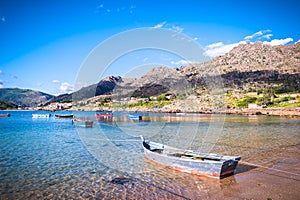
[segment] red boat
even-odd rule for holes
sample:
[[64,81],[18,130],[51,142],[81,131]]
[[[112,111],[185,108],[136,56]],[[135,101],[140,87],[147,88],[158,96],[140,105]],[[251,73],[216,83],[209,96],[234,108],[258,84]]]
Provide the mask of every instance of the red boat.
[[96,114],[97,119],[100,120],[106,120],[104,121],[111,120],[113,116],[113,114],[112,113],[100,113]]

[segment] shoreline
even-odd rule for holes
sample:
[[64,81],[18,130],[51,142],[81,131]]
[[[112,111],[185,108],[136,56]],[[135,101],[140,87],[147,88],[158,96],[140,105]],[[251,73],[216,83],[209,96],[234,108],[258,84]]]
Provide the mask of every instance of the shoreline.
[[87,111],[94,112],[101,111],[108,112],[106,111],[121,112],[134,112],[139,113],[137,112],[156,113],[182,113],[205,114],[212,114],[245,115],[253,115],[276,116],[282,116],[299,117],[300,115],[300,107],[298,108],[250,108],[252,109],[246,108],[224,109],[216,109],[204,108],[200,110],[197,111],[181,109],[157,108],[146,108],[137,107],[133,108],[108,108],[98,109],[80,108],[60,110],[58,110],[52,111],[54,110],[40,109],[33,108],[18,110],[0,110],[0,112],[4,112],[25,111],[47,111],[51,112],[62,111]]
[[[229,114],[248,115],[258,115],[275,116],[300,116],[300,108],[293,109],[283,108],[257,108],[255,109],[244,108],[240,109],[228,109],[224,110],[224,114]],[[222,113],[222,112],[223,111],[219,112]]]
[[235,109],[221,109],[223,110],[215,109],[203,109],[198,111],[184,110],[176,109],[178,110],[164,109],[158,109],[138,108],[127,108],[125,109],[111,109],[111,111],[118,112],[137,112],[168,113],[183,113],[204,114],[226,114],[230,115],[234,114],[239,115],[255,115],[276,116],[282,116],[299,117],[300,115],[300,108],[261,108],[251,109],[247,108]]

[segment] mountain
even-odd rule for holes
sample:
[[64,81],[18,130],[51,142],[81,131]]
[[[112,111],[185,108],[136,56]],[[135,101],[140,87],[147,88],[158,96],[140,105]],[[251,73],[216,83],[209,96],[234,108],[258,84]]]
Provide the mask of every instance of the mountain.
[[41,92],[28,89],[10,88],[1,88],[0,91],[0,101],[7,103],[12,103],[16,105],[24,107],[35,106],[42,104],[54,97],[53,95],[48,94]]
[[[72,94],[72,98],[76,101],[91,98],[93,99],[82,101],[80,105],[89,105],[96,109],[102,106],[106,106],[111,107],[112,105],[123,108],[137,106],[141,108],[152,108],[173,107],[172,110],[177,110],[198,111],[199,107],[206,109],[214,108],[219,106],[221,102],[225,102],[226,107],[237,108],[248,106],[249,103],[256,103],[261,106],[275,105],[278,106],[289,106],[286,102],[290,100],[294,101],[293,107],[298,106],[296,97],[283,99],[273,98],[283,93],[300,93],[300,43],[289,45],[272,46],[258,42],[256,43],[240,44],[225,55],[216,57],[204,63],[197,63],[187,66],[182,66],[179,68],[171,68],[158,66],[153,68],[140,78],[122,78],[118,76],[111,76],[104,79],[98,83],[84,88]],[[250,97],[246,95],[252,92],[258,96]],[[155,99],[159,99],[157,103]]]
[[186,88],[189,84],[184,74],[179,73],[178,69],[165,67],[154,67],[144,75],[139,78],[123,78],[116,86],[112,92],[113,97],[119,96],[117,97],[143,97],[158,96],[164,93],[168,92],[176,94],[182,93]]
[[110,76],[103,79],[97,83],[86,87],[84,87],[77,91],[71,94],[72,95],[72,99],[76,101],[101,95],[108,94],[113,90],[118,83],[122,81],[122,78],[119,76]]
[[67,102],[78,101],[84,99],[92,98],[92,97],[101,95],[108,94],[113,91],[115,87],[118,83],[122,81],[122,78],[119,76],[109,76],[99,81],[98,83],[90,85],[91,86],[84,87],[79,90],[69,94],[64,94],[54,97],[48,101],[45,105],[47,105],[53,102]]
[[[184,99],[190,100],[194,106],[190,111],[197,111],[198,107],[203,107],[207,108],[214,107],[220,101],[225,101],[228,107],[235,107],[246,106],[250,102],[265,105],[279,104],[276,106],[287,106],[287,104],[280,104],[281,100],[286,102],[291,100],[297,102],[297,97],[283,99],[273,99],[283,93],[300,93],[300,43],[285,45],[272,46],[258,42],[256,43],[240,44],[225,55],[216,57],[204,63],[197,63],[177,68],[172,68],[157,66],[148,71],[146,74],[138,78],[126,78],[118,76],[110,76],[103,79],[97,83],[83,88],[73,93],[60,95],[56,97],[36,91],[17,89],[0,89],[0,101],[7,102],[11,102],[18,105],[27,106],[35,106],[41,104],[48,104],[52,102],[74,102],[83,101],[94,103],[91,107],[104,106],[111,106],[111,102],[118,102],[124,106],[129,105],[130,99],[134,99],[144,98],[143,103],[134,101],[134,105],[153,106],[153,102],[149,103],[152,99],[167,100],[162,104],[155,104],[156,107],[163,107],[167,104],[171,104],[178,107],[178,111],[187,106],[182,103]],[[255,92],[262,95],[250,98],[245,94],[251,92]],[[226,94],[225,99],[216,99],[223,95]],[[245,104],[244,99],[250,100]],[[296,102],[293,106],[299,106]]]
[[[104,104],[99,101],[101,106],[115,106],[123,108],[139,107],[139,110],[147,108],[146,111],[151,111],[152,108],[169,108],[161,111],[169,110],[190,111],[199,111],[199,108],[204,109],[214,109],[224,105],[228,108],[243,108],[248,107],[248,104],[257,104],[258,107],[287,107],[292,108],[299,107],[300,95],[295,94],[289,96],[290,93],[300,93],[300,43],[285,45],[272,46],[258,42],[256,43],[240,44],[225,55],[216,57],[209,61],[202,63],[197,63],[186,66],[182,66],[179,68],[155,67],[139,78],[123,78],[119,80],[110,94],[111,101],[115,104]],[[286,93],[285,97],[279,97]]]

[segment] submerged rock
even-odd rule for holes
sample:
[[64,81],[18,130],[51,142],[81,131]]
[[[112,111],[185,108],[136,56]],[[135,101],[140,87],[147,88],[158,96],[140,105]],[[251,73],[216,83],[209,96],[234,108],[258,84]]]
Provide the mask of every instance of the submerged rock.
[[110,183],[122,185],[129,183],[133,183],[135,181],[133,179],[124,177],[119,177],[112,179],[110,182]]

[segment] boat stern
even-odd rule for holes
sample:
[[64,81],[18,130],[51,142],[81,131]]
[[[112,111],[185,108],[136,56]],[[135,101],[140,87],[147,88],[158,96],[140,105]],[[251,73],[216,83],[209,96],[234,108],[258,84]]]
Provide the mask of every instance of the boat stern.
[[224,162],[221,169],[220,174],[220,178],[223,178],[234,174],[236,168],[240,159],[242,158],[240,157],[235,157],[235,159],[231,159]]

